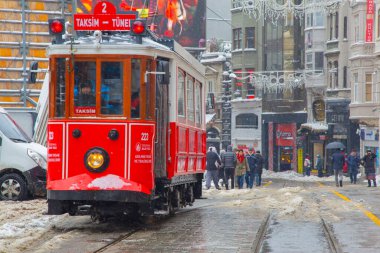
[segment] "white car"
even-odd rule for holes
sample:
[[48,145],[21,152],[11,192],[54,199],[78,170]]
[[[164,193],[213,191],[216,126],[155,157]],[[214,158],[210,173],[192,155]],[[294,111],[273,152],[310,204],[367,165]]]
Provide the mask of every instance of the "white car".
[[46,195],[46,184],[47,148],[32,141],[3,108],[0,108],[0,200],[23,200],[31,196],[42,196]]

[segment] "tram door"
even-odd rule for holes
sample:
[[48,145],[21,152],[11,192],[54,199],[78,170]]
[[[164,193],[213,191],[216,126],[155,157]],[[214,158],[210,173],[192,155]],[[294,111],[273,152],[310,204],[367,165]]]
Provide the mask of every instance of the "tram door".
[[[168,99],[169,95],[168,90],[168,76],[158,74],[156,77],[156,128],[155,153],[155,178],[162,178],[167,177],[166,168],[167,151],[166,148],[167,146],[167,138],[169,110],[168,103]],[[169,62],[164,60],[157,60],[157,72],[168,72]]]

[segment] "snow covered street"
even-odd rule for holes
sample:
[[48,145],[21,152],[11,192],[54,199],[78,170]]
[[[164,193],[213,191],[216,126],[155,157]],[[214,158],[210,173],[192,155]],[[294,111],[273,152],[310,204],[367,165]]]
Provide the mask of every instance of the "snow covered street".
[[[379,233],[380,223],[376,225],[376,219],[370,220],[363,211],[371,212],[376,217],[380,217],[379,188],[366,188],[366,182],[362,179],[359,185],[351,185],[346,177],[343,188],[335,188],[333,177],[321,178],[313,176],[307,177],[291,172],[277,173],[265,172],[263,179],[264,187],[251,189],[217,190],[213,187],[209,190],[205,190],[203,195],[207,199],[197,200],[194,206],[182,210],[189,210],[194,209],[200,219],[209,222],[209,212],[218,211],[213,220],[213,224],[232,217],[235,225],[230,229],[240,229],[245,219],[252,219],[253,224],[257,225],[269,210],[274,215],[272,230],[275,234],[274,221],[283,225],[278,226],[278,234],[282,233],[281,226],[287,226],[293,222],[303,228],[303,222],[310,224],[305,227],[306,233],[312,233],[319,221],[321,216],[325,217],[334,227],[339,241],[346,252],[359,252],[352,249],[360,250],[367,249],[366,236]],[[71,252],[93,252],[102,245],[130,230],[130,226],[119,222],[93,223],[88,216],[71,217],[67,215],[53,216],[45,215],[47,208],[46,200],[37,199],[23,202],[16,202],[2,201],[0,207],[0,252]],[[139,232],[119,249],[115,247],[113,252],[134,252],[139,246],[143,237],[148,233],[152,233],[148,227],[145,231]],[[169,219],[158,225],[161,229],[172,223],[183,223],[186,215],[180,212],[174,217]],[[208,229],[199,227],[203,224],[193,224],[192,229],[203,230],[204,235],[211,233]],[[163,248],[156,248],[149,243],[146,252],[158,252]],[[354,248],[347,233],[351,233],[358,240]],[[273,249],[278,249],[278,242],[271,240],[267,246]],[[338,198],[335,192],[349,197],[349,202]],[[167,236],[158,235],[157,240],[167,240]],[[241,212],[253,214],[240,218]],[[181,244],[181,239],[173,239],[173,243]],[[371,241],[370,245],[380,247],[379,243]],[[202,252],[206,252],[210,244],[205,244]],[[361,228],[363,223],[367,228],[368,232],[364,232]],[[236,252],[240,246],[236,246],[231,252]],[[218,242],[223,246],[223,238]],[[348,224],[354,220],[358,221],[353,224]],[[190,252],[191,245],[186,245]],[[323,252],[317,250],[313,252]]]

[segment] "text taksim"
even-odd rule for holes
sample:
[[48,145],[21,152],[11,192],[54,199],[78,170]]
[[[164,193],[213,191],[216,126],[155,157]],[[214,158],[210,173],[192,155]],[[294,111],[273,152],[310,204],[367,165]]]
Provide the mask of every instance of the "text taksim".
[[100,23],[98,18],[87,18],[83,19],[76,19],[77,25],[77,27],[99,27],[99,23]]

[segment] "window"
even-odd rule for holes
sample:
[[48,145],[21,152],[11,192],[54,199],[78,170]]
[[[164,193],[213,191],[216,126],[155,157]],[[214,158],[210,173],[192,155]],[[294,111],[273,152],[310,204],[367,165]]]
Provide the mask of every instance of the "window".
[[334,16],[335,15],[331,14],[329,16],[329,37],[331,41],[333,38],[333,20]]
[[315,70],[319,70],[323,71],[324,59],[324,52],[315,52]]
[[344,66],[343,69],[343,88],[347,88],[347,66]]
[[335,38],[338,39],[339,37],[339,14],[337,11],[335,14]]
[[306,16],[306,28],[313,27],[313,13],[307,13]]
[[[146,108],[146,119],[150,119],[154,118],[155,104],[153,95],[155,90],[155,75],[148,75],[147,81],[145,85],[146,85],[145,89],[146,93],[145,94],[146,100],[145,104]],[[154,68],[152,60],[150,60],[150,59],[146,61],[146,71],[150,72],[154,71],[153,67]]]
[[190,76],[188,76],[186,77],[187,81],[187,94],[186,92],[187,100],[187,116],[190,121],[194,121],[194,79]]
[[358,99],[358,97],[359,93],[358,95],[359,88],[358,77],[358,73],[354,73],[353,77],[354,83],[354,92],[353,96],[354,94],[353,98],[354,102],[359,102]]
[[132,64],[131,68],[132,72],[131,95],[131,117],[134,118],[140,118],[140,99],[141,73],[141,60],[139,59],[132,59]]
[[9,115],[4,113],[0,113],[0,131],[7,137],[11,140],[18,143],[28,143],[32,141],[28,136],[17,124]]
[[240,114],[236,116],[236,128],[253,128],[257,129],[258,127],[258,117],[256,114],[250,113],[246,113],[244,114]]
[[123,114],[123,64],[119,62],[102,62],[101,67],[101,75],[102,79],[101,86],[101,114],[118,115]]
[[373,87],[372,78],[372,73],[366,73],[365,78],[365,102],[372,102],[372,85]]
[[358,42],[360,38],[359,37],[359,15],[355,15],[354,18],[354,42]]
[[214,92],[213,81],[208,81],[208,91],[209,93],[213,93]]
[[377,15],[377,37],[380,37],[380,10],[379,8]]
[[65,115],[66,88],[65,71],[65,59],[63,58],[57,58],[55,62],[55,67],[56,73],[55,71],[56,77],[55,75],[56,80],[55,95],[55,117],[64,117]]
[[315,12],[315,25],[313,26],[324,26],[324,18],[325,16],[322,12],[318,11],[319,12]]
[[75,62],[74,65],[74,91],[73,89],[74,95],[74,114],[96,114],[96,95],[95,97],[96,91],[96,63],[93,61],[84,61],[82,62]]
[[178,100],[177,103],[177,110],[178,116],[182,116],[185,117],[185,100],[184,102],[185,96],[185,76],[184,72],[180,71],[178,71],[177,84],[178,82],[177,93]]
[[313,69],[313,53],[307,53],[306,56],[306,69]]
[[240,28],[236,28],[238,29],[233,29],[233,48],[234,50],[239,49],[243,48],[242,47],[242,29]]
[[334,61],[334,82],[335,88],[338,88],[339,86],[339,68],[338,61]]
[[347,39],[347,32],[348,26],[347,28],[348,25],[347,20],[347,16],[345,16],[344,19],[344,27],[343,34],[344,32],[343,37],[345,39]]
[[310,31],[306,31],[306,35],[305,38],[306,40],[306,44],[308,48],[312,48],[313,42],[313,35],[312,30],[308,30]]
[[245,47],[248,48],[255,48],[255,28],[253,27],[248,27],[246,28],[245,29]]
[[196,119],[196,124],[202,124],[202,116],[201,118],[202,112],[202,91],[201,93],[202,88],[202,84],[198,82],[196,82],[195,91],[196,107],[196,116],[195,121]]

